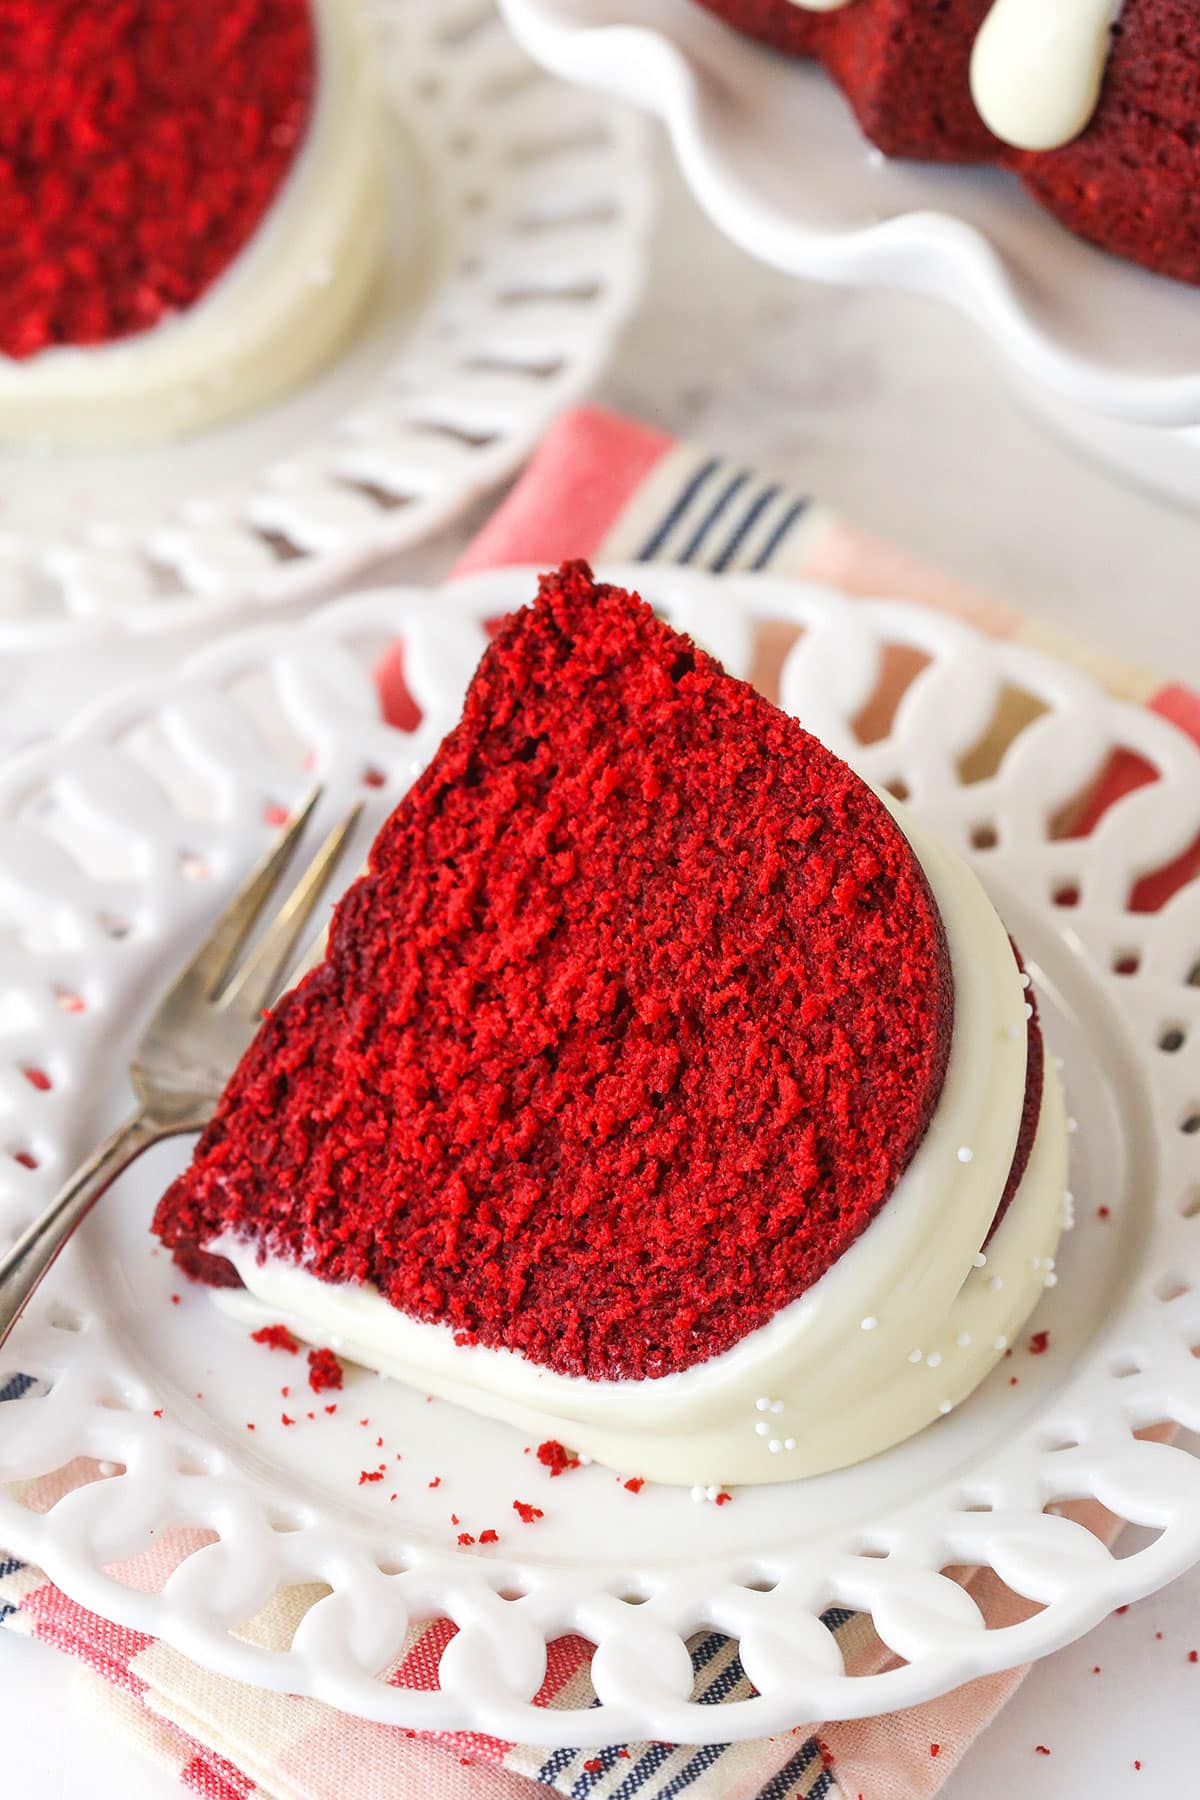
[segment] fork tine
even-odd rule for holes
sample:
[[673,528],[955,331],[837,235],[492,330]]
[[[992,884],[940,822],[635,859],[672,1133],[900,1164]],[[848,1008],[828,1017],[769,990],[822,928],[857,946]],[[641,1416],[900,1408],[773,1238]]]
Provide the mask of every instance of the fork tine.
[[177,981],[167,1000],[185,991],[199,990],[200,998],[211,998],[223,982],[284,873],[308,821],[321,797],[322,787],[316,786],[273,842],[268,851],[220,917]]
[[360,800],[335,827],[331,830],[260,941],[230,981],[219,999],[221,1007],[233,1007],[254,1018],[270,1003],[285,976],[295,948],[327,884],[334,873],[364,808]]

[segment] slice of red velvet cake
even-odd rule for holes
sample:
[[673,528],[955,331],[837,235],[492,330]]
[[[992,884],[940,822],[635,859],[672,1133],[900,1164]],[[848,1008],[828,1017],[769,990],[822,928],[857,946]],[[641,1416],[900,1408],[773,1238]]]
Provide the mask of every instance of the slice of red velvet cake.
[[[1019,1225],[1049,1253],[1062,1215],[1062,1156],[1043,1145],[1040,1055],[1027,1059],[1023,979],[996,917],[969,874],[938,847],[918,849],[879,798],[815,738],[626,593],[597,584],[579,563],[544,581],[537,603],[509,620],[483,658],[457,727],[382,830],[365,873],[338,906],[324,962],[280,1002],[234,1076],[188,1170],[161,1200],[154,1227],[192,1274],[245,1286],[310,1337],[337,1332],[356,1356],[492,1412],[545,1426],[608,1461],[673,1480],[773,1479],[865,1453],[852,1430],[843,1455],[792,1422],[764,1440],[756,1403],[793,1383],[812,1397],[841,1362],[845,1413],[864,1398],[870,1418],[915,1349],[940,1341],[1003,1200],[1014,1200],[995,1247]],[[980,1379],[976,1357],[966,1384],[919,1369],[916,1425]],[[1033,1297],[1027,1278],[997,1308],[1009,1325]],[[906,1413],[885,1427],[884,1443],[916,1427]],[[902,1273],[912,1293],[880,1299]],[[928,1268],[907,1266],[924,1243]]]

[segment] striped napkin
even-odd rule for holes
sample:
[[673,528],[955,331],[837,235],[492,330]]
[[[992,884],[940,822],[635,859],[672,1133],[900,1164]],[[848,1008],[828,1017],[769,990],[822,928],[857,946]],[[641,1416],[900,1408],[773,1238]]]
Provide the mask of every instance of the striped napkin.
[[[927,1705],[866,1722],[799,1722],[793,1731],[747,1744],[698,1747],[653,1743],[554,1751],[467,1734],[415,1734],[350,1718],[311,1700],[260,1692],[201,1670],[158,1641],[90,1615],[32,1569],[0,1554],[0,1623],[55,1645],[78,1660],[105,1709],[195,1792],[216,1800],[368,1800],[401,1793],[436,1800],[532,1800],[539,1786],[579,1800],[916,1800],[932,1795],[1023,1677],[1022,1669],[982,1679]],[[968,620],[989,635],[1020,640],[1085,668],[1114,693],[1152,708],[1200,741],[1200,697],[972,592],[861,532],[787,484],[631,421],[589,408],[564,416],[465,557],[458,572],[586,556],[598,563],[639,560],[689,564],[716,571],[769,568],[827,583],[848,593],[909,598]],[[709,1631],[691,1641],[696,1697],[706,1705],[749,1696],[734,1642]],[[588,1705],[588,1644],[569,1637],[553,1645],[539,1704]],[[415,1629],[388,1678],[399,1685],[433,1689],[439,1655],[455,1627],[444,1621]],[[851,1669],[864,1674],[888,1667],[889,1655],[863,1616],[837,1608],[825,1616]],[[1075,829],[1087,830],[1114,796],[1151,775],[1133,756],[1120,756],[1080,812]],[[1025,1615],[1022,1602],[984,1570],[962,1575],[989,1622],[1002,1625]],[[277,1597],[252,1624],[256,1640],[287,1646],[307,1599],[295,1592]],[[1145,879],[1134,903],[1149,908],[1200,871],[1200,841],[1170,869]],[[192,1545],[178,1532],[138,1561],[135,1579],[148,1590],[160,1586]],[[25,1503],[43,1509],[94,1472],[82,1461],[25,1491]],[[395,718],[409,704],[399,654],[384,657],[377,674],[385,712]],[[1093,1530],[1111,1536],[1119,1523],[1095,1506],[1078,1509]],[[31,1384],[19,1375],[0,1388],[0,1402],[18,1399]]]

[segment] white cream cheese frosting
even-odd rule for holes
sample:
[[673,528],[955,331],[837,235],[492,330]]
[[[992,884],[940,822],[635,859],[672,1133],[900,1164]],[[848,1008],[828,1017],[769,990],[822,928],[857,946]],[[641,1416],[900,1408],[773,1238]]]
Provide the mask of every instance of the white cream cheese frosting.
[[[1114,27],[1122,0],[994,0],[973,45],[970,68],[971,95],[983,121],[996,137],[1015,147],[1038,151],[1059,147],[1075,139],[1088,125],[1098,101]],[[820,12],[838,10],[851,0],[789,0],[804,10]]]
[[860,1461],[906,1438],[964,1399],[1005,1352],[1046,1286],[1064,1214],[1067,1133],[1060,1087],[1048,1066],[1036,1139],[1019,1189],[986,1251],[981,1250],[1011,1168],[1024,1100],[1028,1034],[1026,991],[1003,926],[972,872],[904,813],[901,824],[923,866],[945,923],[955,982],[954,1032],[944,1087],[928,1131],[889,1200],[869,1226],[812,1288],[730,1349],[684,1371],[653,1380],[592,1381],[542,1368],[513,1351],[457,1344],[450,1326],[413,1319],[393,1307],[374,1288],[325,1283],[294,1263],[259,1258],[256,1244],[222,1236],[205,1247],[234,1263],[245,1289],[213,1290],[217,1303],[244,1320],[283,1320],[299,1335],[400,1380],[543,1437],[551,1436],[625,1474],[688,1485],[774,1483]]
[[312,0],[317,37],[317,85],[312,115],[297,159],[253,238],[221,277],[191,307],[143,333],[96,346],[54,346],[21,361],[0,357],[0,442],[74,446],[130,446],[196,431],[258,407],[286,393],[329,359],[352,331],[379,270],[387,209],[382,108],[355,0]]

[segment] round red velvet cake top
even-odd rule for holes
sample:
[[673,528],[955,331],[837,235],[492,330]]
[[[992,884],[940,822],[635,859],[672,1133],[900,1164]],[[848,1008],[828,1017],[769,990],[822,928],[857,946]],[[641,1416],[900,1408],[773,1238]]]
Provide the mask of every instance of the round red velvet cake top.
[[817,1281],[883,1205],[924,1134],[943,1083],[952,1025],[952,980],[942,925],[919,864],[887,810],[842,761],[628,593],[598,585],[577,563],[544,580],[537,603],[509,619],[482,660],[457,727],[380,833],[369,868],[337,910],[327,960],[278,1006],[233,1079],[192,1163],[161,1202],[154,1227],[185,1259],[226,1231],[333,1281],[372,1282],[401,1310],[569,1374],[618,1378],[666,1375],[726,1349]]
[[53,345],[100,343],[144,330],[195,302],[251,239],[293,161],[310,113],[315,71],[314,29],[308,0],[0,0],[0,354],[22,359]]

